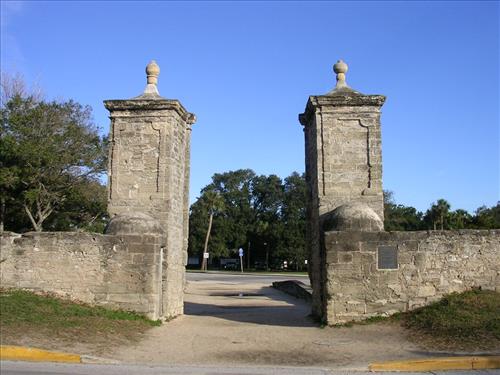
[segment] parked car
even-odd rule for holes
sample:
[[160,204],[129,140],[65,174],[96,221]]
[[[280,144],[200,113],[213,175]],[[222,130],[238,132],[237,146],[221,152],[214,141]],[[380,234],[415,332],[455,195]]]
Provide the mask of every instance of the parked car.
[[239,264],[239,260],[234,258],[231,258],[227,259],[220,259],[220,265],[223,270],[238,270]]

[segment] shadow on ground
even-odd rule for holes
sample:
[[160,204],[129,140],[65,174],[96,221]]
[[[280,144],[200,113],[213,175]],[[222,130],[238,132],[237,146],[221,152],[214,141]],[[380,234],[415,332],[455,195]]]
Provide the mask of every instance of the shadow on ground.
[[[201,303],[190,301],[186,301],[184,307],[185,311],[185,315],[216,317],[222,319],[244,323],[250,323],[262,325],[296,327],[316,327],[318,326],[309,315],[310,313],[310,305],[303,301],[286,295],[270,287],[263,287],[258,290],[248,293],[244,291],[240,292],[230,291],[225,292],[215,291],[207,294],[208,298],[213,297],[213,303]],[[208,300],[205,296],[204,301]]]

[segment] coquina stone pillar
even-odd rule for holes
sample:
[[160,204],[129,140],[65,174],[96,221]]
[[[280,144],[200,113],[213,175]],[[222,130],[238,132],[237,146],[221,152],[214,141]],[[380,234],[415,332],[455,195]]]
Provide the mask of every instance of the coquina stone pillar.
[[191,127],[195,120],[195,116],[187,111],[178,100],[160,97],[157,87],[157,82],[160,70],[157,64],[153,61],[146,66],[147,85],[142,95],[128,100],[104,100],[105,107],[110,111],[111,126],[110,131],[108,182],[108,210],[111,217],[118,215],[132,216],[136,213],[146,214],[157,220],[163,230],[165,238],[164,259],[166,266],[163,276],[163,316],[174,316],[183,313],[183,294],[184,272],[187,254],[189,191],[190,139]]
[[306,177],[308,188],[307,211],[308,219],[308,239],[310,258],[310,276],[313,289],[313,314],[324,319],[325,305],[324,287],[325,277],[323,266],[325,262],[321,244],[321,236],[323,221],[331,211],[340,206],[353,203],[366,205],[377,214],[383,223],[383,203],[380,111],[386,97],[380,95],[366,95],[354,90],[347,85],[345,77],[348,67],[342,60],[334,64],[334,70],[337,75],[337,83],[335,89],[324,95],[310,96],[304,112],[299,115],[299,121],[304,126],[305,146]]

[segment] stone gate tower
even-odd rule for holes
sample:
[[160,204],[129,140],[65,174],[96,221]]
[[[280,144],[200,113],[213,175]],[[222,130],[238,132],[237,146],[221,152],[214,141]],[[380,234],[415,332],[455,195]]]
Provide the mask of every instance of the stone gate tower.
[[[157,83],[160,70],[154,60],[146,66],[147,84],[143,94],[129,100],[104,100],[105,107],[110,111],[111,122],[108,179],[108,210],[113,221],[120,217],[131,228],[137,227],[132,223],[147,215],[158,222],[165,237],[165,260],[167,269],[164,273],[164,315],[173,316],[182,313],[182,299],[184,276],[184,268],[187,256],[190,155],[190,139],[191,127],[195,120],[195,116],[187,111],[178,100],[166,99],[160,96],[157,87]],[[176,299],[176,293],[181,295]]]
[[[345,75],[349,67],[341,60],[334,65],[334,71],[337,75],[337,83],[335,88],[327,94],[318,96],[310,96],[304,113],[299,115],[299,121],[304,126],[305,142],[306,176],[308,188],[307,210],[308,220],[308,240],[310,256],[310,276],[313,288],[313,314],[323,317],[323,292],[324,278],[322,265],[325,261],[321,248],[321,232],[325,221],[333,210],[342,206],[351,212],[360,211],[362,216],[368,211],[368,215],[378,216],[380,225],[374,230],[381,230],[383,225],[383,202],[381,146],[380,110],[386,98],[381,95],[365,95],[352,89],[347,85]],[[352,228],[359,231],[366,228]]]

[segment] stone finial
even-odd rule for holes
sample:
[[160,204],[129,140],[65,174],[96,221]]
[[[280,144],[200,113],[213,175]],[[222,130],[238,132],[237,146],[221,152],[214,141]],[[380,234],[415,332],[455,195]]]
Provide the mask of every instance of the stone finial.
[[336,84],[336,88],[349,87],[346,83],[346,79],[345,74],[348,70],[348,65],[342,60],[338,60],[336,64],[334,64],[333,69],[337,76],[336,77],[337,82]]
[[151,61],[146,67],[147,81],[147,85],[144,91],[144,94],[154,94],[159,95],[159,93],[157,87],[158,77],[160,73],[160,69],[155,60],[151,60]]
[[148,84],[152,84],[157,85],[158,77],[160,73],[160,69],[155,60],[153,60],[146,66],[147,82]]

